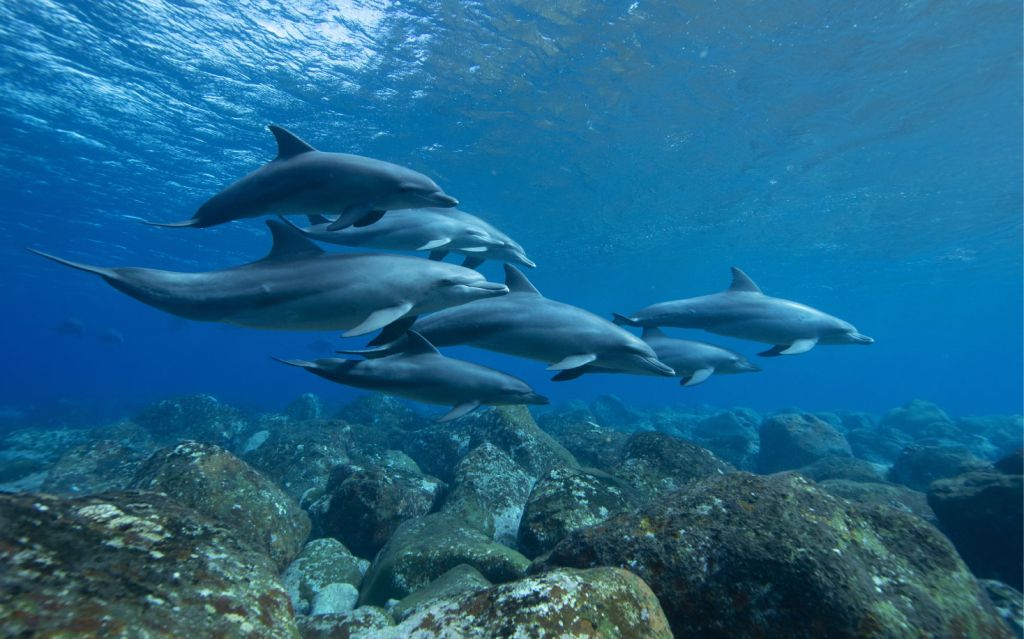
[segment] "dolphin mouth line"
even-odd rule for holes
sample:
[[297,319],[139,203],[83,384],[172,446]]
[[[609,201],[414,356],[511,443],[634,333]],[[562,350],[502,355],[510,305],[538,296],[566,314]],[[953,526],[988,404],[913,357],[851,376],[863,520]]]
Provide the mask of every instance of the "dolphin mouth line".
[[489,282],[482,282],[480,283],[466,284],[466,287],[478,289],[484,291],[493,292],[501,294],[507,294],[509,291],[508,287],[504,284]]
[[874,339],[868,336],[859,333],[855,333],[850,336],[852,340],[852,343],[864,345],[869,345],[874,343],[876,341]]

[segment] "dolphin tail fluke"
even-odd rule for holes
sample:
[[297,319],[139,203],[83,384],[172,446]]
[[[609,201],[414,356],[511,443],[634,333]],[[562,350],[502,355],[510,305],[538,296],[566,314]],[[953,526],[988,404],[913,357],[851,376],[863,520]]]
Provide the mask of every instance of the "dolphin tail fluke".
[[612,313],[613,317],[613,322],[618,325],[625,325],[629,326],[638,327],[642,325],[634,319],[628,317],[617,313]]
[[98,275],[105,278],[116,277],[115,273],[112,269],[87,265],[60,258],[50,254],[31,248],[27,248],[28,251],[63,265],[79,270]]
[[303,368],[310,368],[315,366],[315,363],[306,360],[294,359],[284,359],[272,356],[271,355],[271,359],[284,364],[291,366]]
[[141,223],[146,225],[165,228],[179,228],[200,227],[200,222],[195,218],[192,218],[176,222],[164,223],[145,220],[140,220]]
[[404,337],[407,331],[411,328],[418,318],[416,315],[406,315],[385,326],[377,336],[368,343],[368,346],[377,346],[390,345]]

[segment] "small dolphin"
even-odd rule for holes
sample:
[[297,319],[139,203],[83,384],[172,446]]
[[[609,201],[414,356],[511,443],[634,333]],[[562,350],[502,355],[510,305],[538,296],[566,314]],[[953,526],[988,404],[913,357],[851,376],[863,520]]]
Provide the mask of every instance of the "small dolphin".
[[331,231],[354,225],[367,225],[379,220],[386,210],[428,207],[453,207],[459,203],[456,199],[444,193],[438,185],[425,175],[392,163],[351,154],[321,152],[280,126],[268,125],[277,142],[278,154],[275,159],[230,185],[206,201],[189,220],[173,223],[145,222],[155,226],[204,228],[243,218],[255,217],[269,213],[296,214],[336,213],[341,215],[331,224]]
[[764,295],[759,287],[740,269],[732,267],[732,285],[724,292],[692,298],[659,303],[645,308],[630,316],[614,315],[616,324],[648,327],[667,326],[686,328],[699,328],[716,334],[772,344],[773,348],[758,354],[762,356],[792,355],[807,352],[817,344],[872,344],[874,340],[858,332],[854,326],[840,319],[800,303]]
[[85,326],[83,322],[76,318],[67,318],[52,328],[56,333],[64,335],[71,335],[80,338],[84,337],[85,333]]
[[115,329],[109,328],[105,328],[97,333],[97,338],[102,342],[116,346],[121,346],[124,342],[124,335]]
[[346,246],[365,247],[390,250],[429,251],[431,259],[441,260],[449,251],[466,255],[463,266],[474,269],[488,259],[519,263],[533,268],[537,265],[527,257],[522,246],[500,230],[474,215],[455,209],[428,208],[419,210],[400,210],[387,212],[378,222],[366,227],[351,227],[335,231],[327,230],[333,223],[322,215],[308,215],[311,226],[300,230],[306,236],[319,241]]
[[461,266],[414,257],[379,254],[328,254],[290,227],[277,220],[267,220],[274,242],[269,255],[255,262],[218,271],[186,273],[141,268],[102,268],[75,263],[31,249],[34,253],[71,267],[102,276],[111,286],[144,303],[177,316],[193,320],[222,322],[246,327],[288,330],[346,330],[345,336],[364,335],[412,314],[429,312],[487,297],[503,295],[509,290],[503,285],[486,281],[480,273]]
[[436,421],[447,422],[469,413],[482,405],[548,404],[549,400],[533,391],[524,381],[502,372],[470,362],[444,357],[422,336],[414,331],[408,331],[401,350],[380,358],[360,360],[330,358],[313,361],[275,359],[283,363],[300,367],[331,381],[363,389],[378,391],[427,403],[454,406],[451,410]]
[[[671,338],[656,327],[644,327],[641,338],[653,348],[659,360],[673,368],[677,376],[681,377],[680,386],[693,386],[704,382],[713,374],[726,374],[762,371],[760,367],[750,362],[739,353],[704,342]],[[574,378],[585,373],[616,372],[611,370],[585,367],[587,370],[576,369],[564,371],[555,377],[555,382]]]
[[[483,300],[463,305],[460,309],[448,309],[415,321],[414,328],[433,344],[444,346],[463,344],[549,363],[548,370],[563,371],[591,365],[624,372],[670,376],[675,374],[670,367],[659,361],[652,348],[636,336],[585,310],[543,297],[522,273],[512,265],[505,264],[506,282],[510,293],[501,299]],[[339,351],[373,357],[392,352],[401,333],[389,329],[370,342],[371,346],[381,344],[386,346],[358,351]]]

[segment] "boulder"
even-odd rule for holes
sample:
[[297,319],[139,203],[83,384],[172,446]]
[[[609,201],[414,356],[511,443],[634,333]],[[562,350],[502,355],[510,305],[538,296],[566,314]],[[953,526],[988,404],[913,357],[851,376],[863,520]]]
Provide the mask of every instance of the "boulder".
[[840,479],[859,482],[885,482],[876,466],[868,461],[851,457],[838,457],[830,456],[819,459],[808,465],[800,468],[798,472],[808,478],[818,482],[833,479]]
[[634,574],[617,568],[597,568],[590,570],[557,570],[515,582],[435,600],[417,611],[395,627],[380,631],[377,639],[488,639],[502,637],[556,637],[563,639],[671,639],[672,635],[664,615],[650,588]]
[[291,421],[296,422],[300,422],[318,420],[324,417],[324,408],[321,399],[316,395],[312,393],[304,393],[290,403],[286,408],[283,414]]
[[85,497],[68,498],[38,494],[0,495],[0,596],[0,624],[6,637],[40,636],[74,638],[111,637],[245,637],[273,639],[297,636],[288,596],[276,579],[273,562],[232,531],[165,496],[153,493],[121,492]]
[[363,606],[346,613],[321,615],[310,617],[301,617],[297,619],[298,628],[302,639],[378,639],[384,629],[390,628],[394,622],[389,613],[384,609],[373,606]]
[[1024,594],[1008,585],[999,581],[983,579],[979,581],[997,611],[1011,630],[1014,636],[1018,639],[1024,638]]
[[550,471],[539,480],[531,492],[518,528],[518,541],[520,550],[528,557],[535,557],[550,550],[569,533],[577,529],[602,522],[610,516],[633,506],[635,502],[626,491],[621,488],[613,477],[601,476],[570,468],[558,468]]
[[446,482],[453,482],[456,465],[471,450],[472,426],[468,419],[460,419],[453,422],[442,424],[433,424],[417,430],[406,433],[399,445],[400,449],[415,460],[424,473],[437,477]]
[[732,466],[696,444],[660,433],[644,432],[633,434],[626,443],[620,460],[613,469],[612,474],[621,479],[637,491],[642,498],[649,499],[709,475],[725,473],[734,470]]
[[845,436],[855,457],[880,465],[890,466],[905,447],[913,443],[913,438],[901,431],[871,427],[851,429],[847,431]]
[[627,566],[649,584],[658,597],[677,637],[733,638],[774,637],[802,638],[855,637],[899,638],[923,636],[1006,637],[1007,631],[979,587],[946,538],[920,518],[887,508],[862,509],[835,497],[795,473],[766,476],[734,473],[712,476],[634,512],[621,514],[593,527],[577,530],[559,543],[539,568],[558,566]]
[[309,614],[313,607],[314,600],[330,586],[340,584],[347,584],[355,589],[360,585],[365,568],[364,561],[357,558],[342,544],[336,540],[328,538],[321,538],[308,542],[297,557],[288,567],[282,576],[282,581],[291,600],[293,608],[297,614]]
[[430,419],[417,413],[401,400],[385,395],[377,393],[369,393],[361,396],[341,409],[334,417],[352,424],[374,428],[378,430],[395,430],[406,431],[417,430],[431,424]]
[[269,432],[264,442],[241,456],[246,462],[272,480],[294,499],[305,506],[322,496],[332,468],[350,461],[349,452],[350,433],[343,422],[322,421],[293,425]]
[[760,448],[758,460],[758,471],[764,473],[769,473],[800,468],[825,457],[852,457],[850,446],[843,435],[831,425],[810,414],[804,413],[785,413],[771,416],[764,421],[760,429]]
[[969,417],[960,418],[957,422],[957,428],[962,432],[982,435],[995,449],[994,458],[1010,454],[1021,447],[1021,439],[1024,432],[1024,416],[1018,415],[995,415],[997,416]]
[[1000,472],[1008,474],[1019,475],[1024,474],[1024,449],[1018,448],[1017,450],[1007,455],[1000,459],[994,464],[994,468]]
[[921,439],[927,437],[945,437],[959,432],[953,421],[940,407],[933,403],[920,400],[915,400],[892,410],[882,417],[879,426],[884,429],[893,429],[901,431],[916,439]]
[[396,620],[401,621],[413,614],[419,609],[437,599],[449,597],[467,592],[473,592],[489,588],[492,584],[478,571],[474,568],[465,564],[461,564],[448,571],[419,590],[409,595],[396,604],[391,611]]
[[641,424],[646,421],[643,414],[627,405],[617,396],[605,394],[597,397],[589,406],[589,411],[596,422],[606,428],[623,432],[633,432],[641,428]]
[[492,582],[502,583],[523,577],[530,561],[518,552],[497,543],[460,519],[441,512],[407,521],[402,524],[374,560],[363,581],[360,604],[382,605],[391,599],[401,599],[422,588],[459,564],[472,566]]
[[609,472],[619,460],[629,436],[625,433],[605,428],[592,421],[586,420],[560,424],[559,433],[557,439],[582,465],[594,467]]
[[977,471],[932,483],[928,493],[928,502],[938,518],[940,527],[952,541],[963,559],[977,576],[1002,581],[1020,590],[1024,571],[1024,555],[1021,550],[1024,537],[1024,492],[1021,475],[1010,475],[994,471]]
[[935,480],[954,477],[967,472],[990,469],[990,464],[973,456],[963,447],[911,445],[902,451],[890,470],[889,479],[894,482],[902,484],[919,491],[927,491],[930,484]]
[[705,416],[697,422],[692,432],[693,440],[714,453],[719,457],[738,468],[751,471],[756,469],[760,443],[758,430],[762,420],[760,414],[749,408],[736,408]]
[[159,450],[140,467],[130,486],[135,489],[161,492],[234,530],[237,536],[268,555],[279,570],[283,570],[301,550],[310,530],[310,520],[295,501],[265,477],[236,457],[218,446],[191,441],[186,441],[175,446]]
[[191,440],[214,444],[230,449],[237,447],[244,441],[250,426],[245,416],[237,409],[221,402],[209,395],[197,394],[173,399],[163,400],[148,407],[135,417],[133,421],[150,432],[155,439],[168,443],[172,443],[183,440]]
[[345,464],[333,469],[324,495],[309,508],[317,536],[328,536],[336,538],[359,557],[372,558],[391,537],[403,522],[429,513],[440,503],[446,486],[435,478],[399,469]]
[[152,452],[127,446],[118,441],[104,440],[97,440],[77,447],[65,453],[50,470],[46,480],[42,483],[42,490],[46,492],[82,495],[126,489],[131,483],[138,469]]
[[928,503],[926,494],[901,485],[874,481],[868,482],[853,481],[844,479],[831,479],[820,481],[818,485],[834,495],[863,506],[884,506],[919,516],[933,525],[937,523],[935,515]]
[[555,467],[577,467],[578,463],[571,453],[549,435],[538,427],[526,406],[501,406],[490,410],[472,414],[466,420],[472,428],[471,433],[470,450],[487,441],[502,450],[531,476],[538,477]]

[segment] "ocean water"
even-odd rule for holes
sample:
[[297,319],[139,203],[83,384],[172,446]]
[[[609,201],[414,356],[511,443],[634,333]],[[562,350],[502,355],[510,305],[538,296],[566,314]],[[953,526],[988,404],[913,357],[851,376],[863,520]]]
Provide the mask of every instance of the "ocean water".
[[[720,291],[729,284],[729,266],[740,266],[769,294],[800,301],[846,319],[877,341],[873,346],[821,346],[804,355],[760,360],[764,345],[678,329],[672,334],[720,343],[759,360],[761,374],[716,377],[685,390],[673,380],[606,374],[555,385],[542,364],[461,347],[445,352],[517,374],[557,403],[612,393],[636,405],[788,407],[882,412],[914,398],[934,401],[956,416],[1022,411],[1022,124],[1021,3],[1008,1],[804,2],[779,3],[338,1],[150,2],[0,0],[0,208],[0,263],[3,297],[0,407],[11,410],[81,403],[118,415],[163,397],[202,391],[242,406],[276,410],[305,390],[339,402],[357,393],[277,364],[269,356],[314,358],[334,346],[363,344],[334,334],[269,332],[179,320],[127,298],[91,276],[54,265],[24,251],[27,246],[91,264],[206,271],[258,259],[270,247],[263,220],[247,219],[205,230],[144,227],[139,218],[170,221],[188,218],[206,198],[275,155],[267,123],[285,125],[320,149],[368,155],[412,167],[434,178],[467,209],[517,238],[539,267],[527,274],[544,294],[608,317],[656,302]],[[481,271],[500,282],[500,265],[489,261]]]

